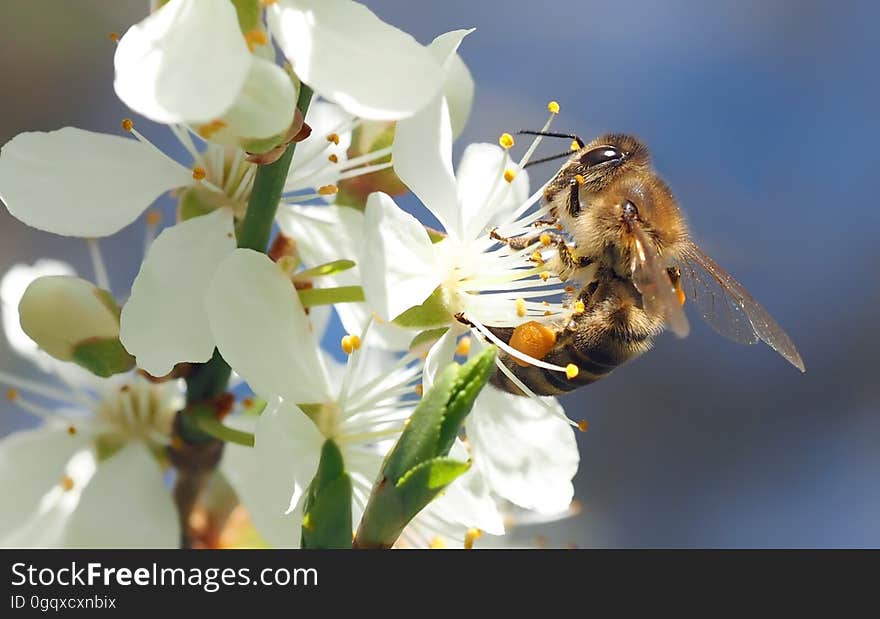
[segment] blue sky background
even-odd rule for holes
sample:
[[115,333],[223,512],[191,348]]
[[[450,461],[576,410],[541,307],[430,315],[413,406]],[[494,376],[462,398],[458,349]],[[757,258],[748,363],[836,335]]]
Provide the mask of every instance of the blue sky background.
[[[785,327],[799,347],[809,371],[803,376],[765,346],[746,347],[727,342],[695,318],[692,336],[682,341],[664,335],[650,354],[563,401],[571,417],[589,419],[590,431],[579,437],[583,462],[575,482],[583,513],[563,523],[520,531],[522,541],[541,534],[549,544],[610,547],[879,546],[880,532],[880,389],[877,378],[880,292],[877,183],[878,153],[877,5],[868,2],[774,0],[626,2],[559,0],[545,5],[524,0],[498,2],[377,0],[366,4],[425,43],[450,28],[477,27],[460,49],[477,82],[476,106],[456,152],[471,141],[495,141],[501,132],[541,126],[549,98],[563,106],[554,128],[590,137],[608,131],[636,133],[650,145],[656,164],[677,195],[699,243],[748,288]],[[106,35],[140,19],[146,3],[38,1],[0,4],[0,71],[5,89],[0,105],[0,143],[28,129],[48,130],[68,125],[115,133],[126,111],[112,91],[112,46]],[[85,244],[26,229],[0,209],[0,268],[46,255],[67,259],[89,275]],[[142,229],[136,224],[103,243],[117,293],[124,294],[138,266]],[[0,432],[29,423],[26,416],[0,402]],[[171,144],[169,133],[142,120],[137,126],[160,145]],[[29,372],[0,341],[0,368]],[[556,170],[552,165],[532,169],[535,187]]]

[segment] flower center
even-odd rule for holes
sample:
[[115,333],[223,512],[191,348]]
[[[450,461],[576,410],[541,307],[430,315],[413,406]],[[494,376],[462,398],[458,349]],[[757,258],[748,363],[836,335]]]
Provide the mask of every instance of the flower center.
[[107,427],[110,433],[126,440],[143,440],[151,443],[163,445],[168,443],[175,414],[182,404],[179,400],[179,391],[173,383],[153,383],[139,375],[134,375],[121,386],[117,384],[103,392],[95,407],[95,420]]

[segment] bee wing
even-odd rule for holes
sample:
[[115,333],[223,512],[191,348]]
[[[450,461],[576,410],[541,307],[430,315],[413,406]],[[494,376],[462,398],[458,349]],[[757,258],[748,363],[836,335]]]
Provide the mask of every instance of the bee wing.
[[751,344],[761,340],[801,371],[805,371],[804,363],[794,344],[786,333],[760,304],[730,275],[691,241],[686,247],[679,266],[686,296],[700,311],[706,321],[720,334],[740,343]]
[[637,223],[632,227],[636,244],[632,267],[633,283],[641,294],[645,310],[650,313],[663,315],[670,330],[679,337],[686,337],[689,332],[689,324],[665,266],[641,227]]

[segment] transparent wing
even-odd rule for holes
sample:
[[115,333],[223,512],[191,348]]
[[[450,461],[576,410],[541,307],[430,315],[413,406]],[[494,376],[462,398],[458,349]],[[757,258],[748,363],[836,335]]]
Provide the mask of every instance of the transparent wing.
[[786,333],[767,312],[740,284],[694,243],[690,243],[683,254],[679,267],[686,298],[697,307],[707,322],[720,334],[737,342],[749,344],[762,340],[801,371],[806,371],[803,362],[794,344]]
[[632,272],[633,283],[641,294],[645,310],[649,313],[662,315],[671,331],[679,337],[686,337],[689,332],[689,324],[685,315],[666,268],[662,262],[660,257],[638,224],[634,224],[633,231],[636,241],[636,249],[631,268]]

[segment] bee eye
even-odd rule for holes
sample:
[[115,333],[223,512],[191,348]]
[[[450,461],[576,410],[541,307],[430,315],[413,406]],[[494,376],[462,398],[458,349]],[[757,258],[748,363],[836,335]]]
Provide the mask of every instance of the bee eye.
[[620,150],[612,146],[605,145],[589,150],[580,157],[580,162],[583,166],[588,167],[599,165],[605,163],[622,159],[623,155]]

